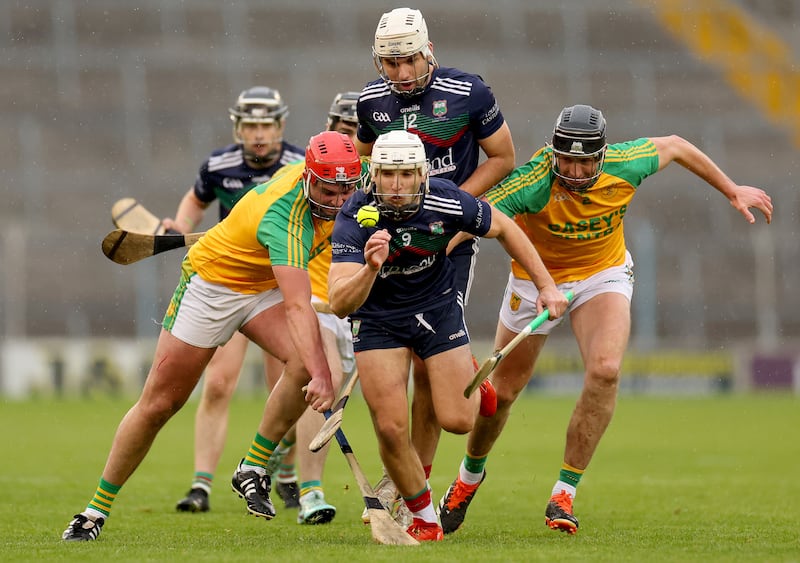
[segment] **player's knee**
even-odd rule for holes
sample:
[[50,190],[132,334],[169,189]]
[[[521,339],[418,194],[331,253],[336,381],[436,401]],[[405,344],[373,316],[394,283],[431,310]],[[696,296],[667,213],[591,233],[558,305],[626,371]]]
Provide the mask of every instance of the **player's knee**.
[[621,366],[619,361],[607,358],[593,362],[588,366],[586,376],[587,380],[587,384],[603,387],[617,387],[620,376],[620,370]]
[[469,433],[472,429],[474,424],[474,414],[468,407],[457,412],[448,413],[440,417],[439,421],[443,430],[458,435]]

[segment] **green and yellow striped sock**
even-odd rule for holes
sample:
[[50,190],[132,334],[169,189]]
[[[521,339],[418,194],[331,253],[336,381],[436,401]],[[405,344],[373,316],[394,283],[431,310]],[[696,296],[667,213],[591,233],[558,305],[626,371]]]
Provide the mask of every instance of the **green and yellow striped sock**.
[[257,432],[244,459],[243,465],[259,467],[266,469],[268,463],[270,458],[278,444],[265,438]]
[[300,483],[300,491],[299,496],[301,497],[315,490],[323,494],[323,489],[322,484],[320,480],[312,480]]
[[565,462],[562,465],[559,475],[559,480],[572,486],[576,488],[585,470],[582,470],[571,466]]
[[113,503],[121,487],[107,482],[101,477],[98,486],[92,499],[87,506],[86,512],[97,517],[99,512],[104,518],[108,518]]

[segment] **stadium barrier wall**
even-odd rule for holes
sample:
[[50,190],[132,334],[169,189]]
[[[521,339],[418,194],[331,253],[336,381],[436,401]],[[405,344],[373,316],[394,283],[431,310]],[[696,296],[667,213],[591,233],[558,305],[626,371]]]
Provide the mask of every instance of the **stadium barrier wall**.
[[[13,339],[4,341],[0,347],[0,397],[18,400],[39,397],[65,397],[134,396],[139,393],[149,370],[156,339],[46,339]],[[657,350],[644,352],[633,349],[626,355],[620,388],[622,393],[643,394],[700,394],[773,390],[800,392],[800,352],[766,353],[750,350],[722,351]],[[530,392],[573,393],[580,389],[583,377],[581,360],[576,350],[556,345],[543,353],[528,387]],[[237,393],[264,392],[262,356],[252,344],[248,350]],[[475,342],[474,347],[479,360],[491,352],[491,342]]]

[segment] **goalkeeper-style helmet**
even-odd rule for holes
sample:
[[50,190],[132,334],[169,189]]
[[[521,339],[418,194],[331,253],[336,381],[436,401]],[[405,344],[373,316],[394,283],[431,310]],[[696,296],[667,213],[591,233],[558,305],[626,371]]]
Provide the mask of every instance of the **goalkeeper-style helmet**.
[[[362,189],[364,182],[361,160],[353,142],[349,136],[333,131],[326,131],[310,138],[306,151],[304,178],[304,193],[308,201],[312,214],[323,220],[333,220],[346,199],[357,189]],[[318,186],[319,182],[337,185],[338,191],[330,187]]]
[[[427,26],[421,12],[410,8],[398,8],[383,14],[379,21],[375,34],[373,49],[373,60],[377,70],[384,82],[398,95],[405,97],[412,97],[423,91],[432,69],[438,67],[428,36]],[[411,90],[405,90],[399,87],[399,81],[391,80],[384,69],[383,59],[399,57],[412,57],[417,53],[421,53],[427,62],[427,72],[416,76],[416,87]]]
[[327,124],[327,129],[331,130],[339,120],[357,125],[358,119],[356,111],[356,107],[360,92],[348,91],[336,95],[329,109]]
[[[553,160],[553,171],[567,188],[576,191],[584,191],[590,188],[597,180],[601,174],[606,148],[606,122],[601,111],[587,105],[574,105],[563,109],[557,119],[554,127],[552,141],[552,149],[555,154]],[[584,177],[572,177],[565,172],[559,170],[558,159],[559,155],[592,162],[593,166],[591,173]]]
[[[428,164],[424,146],[420,138],[416,135],[403,130],[386,132],[377,138],[372,148],[370,170],[372,182],[368,189],[372,191],[378,209],[381,214],[394,221],[404,220],[417,212],[424,196],[429,190]],[[381,186],[381,174],[382,170],[404,170],[413,171],[415,190],[405,193],[402,177],[395,179],[394,186]]]

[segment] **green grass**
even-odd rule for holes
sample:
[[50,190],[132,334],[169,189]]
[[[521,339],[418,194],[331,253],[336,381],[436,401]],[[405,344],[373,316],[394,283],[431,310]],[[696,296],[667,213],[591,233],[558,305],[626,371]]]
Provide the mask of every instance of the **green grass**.
[[[488,477],[475,499],[463,529],[441,542],[413,548],[390,547],[373,544],[368,529],[359,522],[362,505],[354,480],[338,449],[331,449],[325,477],[326,497],[339,509],[336,519],[328,526],[308,527],[296,525],[293,511],[281,510],[273,522],[246,516],[242,501],[229,490],[228,477],[253,436],[262,405],[260,399],[238,398],[232,407],[228,444],[220,466],[210,514],[176,514],[174,505],[188,487],[192,473],[192,429],[195,404],[191,403],[165,427],[147,458],[121,492],[99,541],[85,544],[64,544],[59,536],[73,514],[83,509],[95,489],[115,427],[131,402],[122,400],[0,402],[0,427],[4,428],[0,460],[0,556],[3,561],[57,560],[84,561],[320,561],[514,561],[800,561],[800,398],[784,395],[754,395],[688,399],[621,397],[614,420],[581,484],[575,507],[582,528],[572,537],[550,531],[543,524],[543,509],[560,465],[565,427],[574,398],[527,396],[521,399],[487,466]],[[360,462],[373,482],[380,476],[380,464],[363,400],[356,396],[347,406],[344,427]],[[463,453],[464,437],[444,436],[431,479],[436,501],[453,478]]]

